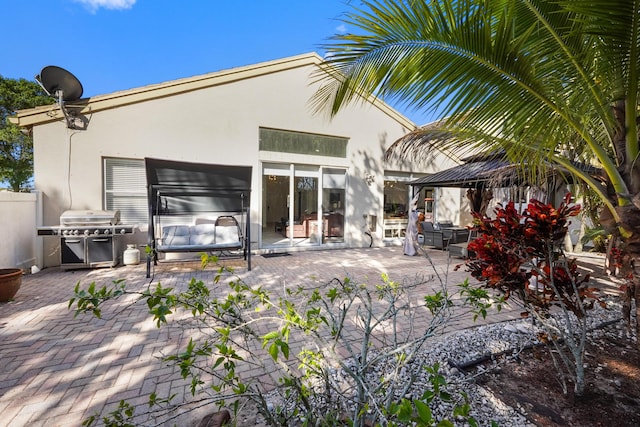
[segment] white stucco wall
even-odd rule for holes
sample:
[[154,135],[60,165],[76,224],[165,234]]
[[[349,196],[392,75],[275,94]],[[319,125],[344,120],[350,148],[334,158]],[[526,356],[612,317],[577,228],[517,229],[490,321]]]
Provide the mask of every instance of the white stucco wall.
[[464,194],[462,190],[457,188],[447,188],[443,187],[436,189],[436,199],[437,209],[435,222],[451,220],[454,224],[464,226],[469,225],[471,216],[467,213],[471,211],[470,210],[466,197],[463,201]]
[[[377,241],[382,242],[382,195],[385,170],[433,172],[440,167],[449,167],[450,162],[435,151],[430,159],[384,163],[383,156],[389,145],[411,130],[386,111],[368,103],[349,106],[331,120],[324,116],[312,114],[309,102],[317,87],[310,85],[314,64],[176,95],[123,106],[87,115],[88,129],[78,131],[68,130],[62,121],[34,126],[35,187],[43,192],[44,225],[57,225],[61,213],[68,209],[103,209],[103,157],[135,158],[153,157],[180,161],[253,166],[251,227],[257,231],[261,215],[261,162],[281,162],[343,167],[348,168],[345,241],[348,246],[363,246],[369,243],[362,232],[363,215],[374,214],[379,219]],[[258,151],[259,127],[281,129],[349,138],[347,159]],[[45,239],[45,254],[55,249],[57,239]],[[373,174],[374,182],[369,185],[364,178]],[[253,232],[254,248],[258,232]]]

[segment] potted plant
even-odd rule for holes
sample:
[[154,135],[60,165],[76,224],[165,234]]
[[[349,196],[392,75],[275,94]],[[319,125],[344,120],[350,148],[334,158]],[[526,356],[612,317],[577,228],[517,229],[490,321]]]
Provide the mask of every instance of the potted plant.
[[0,302],[7,302],[13,298],[19,289],[21,285],[23,272],[22,269],[16,268],[5,268],[0,270]]

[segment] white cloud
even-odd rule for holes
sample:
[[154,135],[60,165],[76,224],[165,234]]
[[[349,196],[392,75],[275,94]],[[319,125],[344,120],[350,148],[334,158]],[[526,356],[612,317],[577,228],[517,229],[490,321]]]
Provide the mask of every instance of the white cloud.
[[347,31],[347,29],[345,25],[343,23],[336,28],[336,31],[340,34],[345,34]]
[[101,8],[117,10],[130,9],[136,2],[136,0],[73,0],[84,5],[91,11],[94,12]]

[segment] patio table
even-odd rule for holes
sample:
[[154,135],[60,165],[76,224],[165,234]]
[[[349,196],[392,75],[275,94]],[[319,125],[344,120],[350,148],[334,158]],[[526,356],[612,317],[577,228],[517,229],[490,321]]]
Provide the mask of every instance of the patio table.
[[443,228],[442,230],[445,235],[448,239],[450,244],[454,244],[466,242],[468,239],[469,233],[469,229],[465,227],[453,227],[449,228]]

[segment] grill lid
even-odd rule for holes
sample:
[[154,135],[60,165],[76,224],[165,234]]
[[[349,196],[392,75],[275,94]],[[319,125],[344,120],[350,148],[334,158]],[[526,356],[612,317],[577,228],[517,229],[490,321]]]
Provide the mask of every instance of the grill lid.
[[62,213],[60,217],[60,225],[65,226],[105,225],[115,225],[119,223],[120,219],[120,210],[69,210]]

